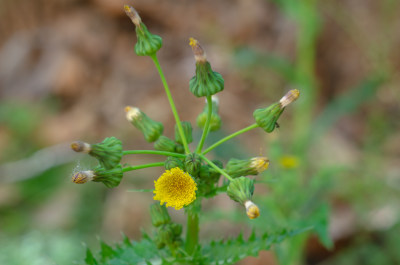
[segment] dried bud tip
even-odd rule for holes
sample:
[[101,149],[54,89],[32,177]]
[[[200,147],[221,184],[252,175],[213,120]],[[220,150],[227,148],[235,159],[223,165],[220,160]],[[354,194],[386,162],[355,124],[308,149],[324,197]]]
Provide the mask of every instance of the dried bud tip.
[[250,167],[254,169],[259,173],[260,173],[268,169],[269,163],[269,159],[266,157],[255,157],[251,159],[252,163],[251,161]]
[[125,106],[126,118],[130,121],[131,121],[137,118],[140,114],[140,110],[137,108],[129,106],[127,106],[126,108]]
[[204,51],[197,40],[193,38],[189,38],[189,44],[192,48],[192,50],[194,54],[196,62],[206,62],[206,56]]
[[140,27],[141,19],[136,10],[132,7],[128,5],[124,5],[124,9],[126,13],[130,18],[135,25]]
[[290,90],[285,96],[281,98],[280,103],[283,109],[285,107],[296,100],[300,95],[300,93],[298,89],[292,89],[294,90]]
[[260,215],[260,211],[257,205],[255,204],[251,201],[246,201],[244,204],[246,209],[246,213],[247,215],[250,219],[254,219],[258,217]]
[[72,182],[78,184],[83,184],[89,181],[93,180],[94,174],[94,172],[90,170],[88,171],[82,171],[75,174],[72,178]]
[[76,152],[78,152],[89,153],[91,150],[91,145],[87,143],[79,141],[78,141],[71,143],[71,149]]

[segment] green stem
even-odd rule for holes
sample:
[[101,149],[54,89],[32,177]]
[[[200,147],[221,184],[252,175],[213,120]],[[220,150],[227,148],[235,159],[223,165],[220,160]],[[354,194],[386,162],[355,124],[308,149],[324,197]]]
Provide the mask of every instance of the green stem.
[[185,245],[185,250],[189,255],[193,254],[196,247],[198,243],[199,225],[199,217],[197,213],[189,212],[187,218],[187,229]]
[[212,100],[211,96],[207,96],[208,112],[206,121],[205,125],[203,129],[203,133],[201,139],[199,143],[196,151],[197,153],[201,153],[204,143],[209,131],[210,121],[211,121],[212,109]]
[[224,176],[229,180],[231,181],[234,179],[222,169],[220,168],[211,161],[204,156],[205,155],[199,154],[200,157],[205,161],[212,167],[217,171]]
[[202,153],[203,155],[209,152],[218,146],[227,141],[243,133],[251,130],[258,127],[260,127],[255,123],[251,125],[228,136],[220,140],[209,147],[204,151]]
[[121,170],[124,172],[136,170],[145,168],[154,167],[164,166],[164,162],[155,162],[157,163],[142,164],[144,165],[132,166],[125,167]]
[[177,153],[164,151],[146,150],[125,150],[124,152],[123,150],[123,155],[136,154],[152,154],[168,156],[176,157],[181,158],[185,158],[186,156],[187,155]]
[[162,82],[165,89],[166,94],[172,110],[178,129],[185,151],[187,154],[191,152],[190,151],[188,147],[187,140],[184,133],[180,119],[173,100],[172,97],[169,87],[167,83],[164,75],[158,60],[156,56],[156,54],[154,54],[150,56],[152,59],[159,73]]

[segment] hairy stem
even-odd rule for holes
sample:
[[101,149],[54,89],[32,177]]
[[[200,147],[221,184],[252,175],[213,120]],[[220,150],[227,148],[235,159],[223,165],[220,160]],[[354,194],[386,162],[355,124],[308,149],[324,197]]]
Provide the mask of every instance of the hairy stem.
[[203,155],[209,152],[218,146],[227,141],[241,134],[251,130],[255,128],[260,127],[255,123],[251,125],[234,133],[230,134],[232,135],[227,136],[224,138],[215,143],[202,152]]
[[125,167],[121,170],[124,172],[136,170],[145,168],[154,167],[164,166],[164,162],[155,162],[157,163],[142,164],[144,165],[132,166]]
[[125,150],[124,152],[123,150],[123,155],[136,154],[152,154],[168,156],[176,157],[181,158],[185,158],[186,156],[187,155],[177,153],[164,151],[148,150]]
[[206,121],[205,125],[203,129],[203,133],[201,139],[199,143],[196,151],[197,153],[201,153],[204,143],[209,131],[210,121],[211,121],[212,109],[212,100],[211,96],[207,96],[208,112]]
[[212,167],[217,171],[224,176],[229,180],[231,181],[234,179],[222,169],[220,168],[211,161],[204,156],[205,155],[199,154],[200,157],[205,161]]
[[181,122],[177,111],[168,85],[158,60],[156,56],[156,54],[154,54],[150,56],[152,59],[158,71],[166,93],[172,111],[177,125],[178,126],[178,130],[186,153],[190,153],[188,146],[186,137],[185,137]]

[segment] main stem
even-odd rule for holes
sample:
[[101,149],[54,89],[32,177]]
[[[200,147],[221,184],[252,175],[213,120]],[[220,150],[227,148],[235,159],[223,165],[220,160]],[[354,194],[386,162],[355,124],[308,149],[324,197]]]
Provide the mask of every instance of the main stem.
[[177,125],[178,126],[178,130],[185,150],[185,153],[190,153],[185,135],[182,126],[180,119],[170,92],[170,90],[158,60],[156,56],[156,54],[154,54],[150,56],[152,59],[158,71],[166,93],[172,111]]
[[202,152],[203,155],[209,152],[218,146],[227,141],[241,134],[251,130],[258,127],[257,123],[255,123],[251,125],[228,136],[220,140],[212,145]]
[[186,235],[185,248],[186,252],[190,255],[194,253],[194,249],[195,250],[198,243],[199,227],[199,217],[197,213],[189,212],[187,216],[187,231]]
[[168,156],[176,157],[181,158],[185,158],[186,156],[187,155],[177,153],[164,151],[148,150],[124,150],[123,153],[123,155],[136,154],[152,154]]
[[212,100],[211,96],[207,96],[208,111],[207,116],[206,122],[204,127],[202,136],[200,141],[196,150],[197,153],[201,153],[205,140],[209,131],[210,121],[211,121],[212,109]]
[[157,163],[152,163],[146,164],[135,166],[130,166],[122,168],[123,173],[124,172],[136,170],[145,168],[154,167],[164,166],[164,162],[155,162]]

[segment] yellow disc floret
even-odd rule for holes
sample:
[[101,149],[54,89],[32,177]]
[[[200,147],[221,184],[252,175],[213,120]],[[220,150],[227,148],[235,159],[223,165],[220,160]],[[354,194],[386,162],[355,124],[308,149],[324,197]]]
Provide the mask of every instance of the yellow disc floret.
[[196,183],[189,174],[183,171],[180,168],[176,167],[168,170],[164,173],[155,181],[154,200],[159,200],[161,205],[165,203],[167,207],[173,207],[177,210],[181,209],[184,206],[188,205],[193,202],[196,198],[196,193],[197,187]]

